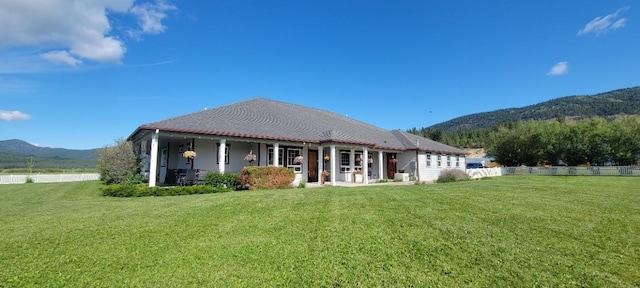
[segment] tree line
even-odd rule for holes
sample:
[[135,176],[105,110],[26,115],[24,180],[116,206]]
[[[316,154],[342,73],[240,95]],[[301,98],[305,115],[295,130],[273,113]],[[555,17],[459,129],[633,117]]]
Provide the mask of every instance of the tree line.
[[496,127],[491,129],[482,129],[447,131],[435,128],[411,129],[407,131],[448,145],[467,148],[485,148],[488,155],[494,156],[498,163],[508,166],[528,165],[527,166],[564,164],[574,166],[583,164],[598,165],[636,165],[640,156],[640,116],[628,116],[610,120],[600,117],[596,117],[574,121],[568,121],[562,116],[553,121],[531,120],[500,124]]

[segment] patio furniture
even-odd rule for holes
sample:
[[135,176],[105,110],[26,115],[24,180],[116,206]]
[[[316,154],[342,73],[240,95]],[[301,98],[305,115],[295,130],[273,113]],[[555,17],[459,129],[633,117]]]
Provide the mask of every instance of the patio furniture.
[[185,174],[184,175],[180,180],[180,185],[183,186],[189,186],[194,184],[196,180],[196,169],[187,169]]

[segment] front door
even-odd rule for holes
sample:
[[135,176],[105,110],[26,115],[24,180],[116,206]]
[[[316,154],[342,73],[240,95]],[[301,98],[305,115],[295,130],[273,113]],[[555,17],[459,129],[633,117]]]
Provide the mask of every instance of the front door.
[[318,165],[317,161],[318,155],[318,151],[316,150],[309,150],[308,153],[308,178],[307,182],[310,183],[319,181],[318,180],[318,175],[317,171]]
[[397,167],[397,161],[395,157],[395,154],[397,153],[387,153],[387,178],[392,179],[396,176],[395,175]]

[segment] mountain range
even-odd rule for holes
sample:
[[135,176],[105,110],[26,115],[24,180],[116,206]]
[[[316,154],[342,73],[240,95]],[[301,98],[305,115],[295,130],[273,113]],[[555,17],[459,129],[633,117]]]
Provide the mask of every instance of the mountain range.
[[78,150],[60,148],[38,147],[22,140],[14,139],[0,141],[0,169],[15,168],[28,168],[28,161],[33,160],[33,168],[44,169],[56,168],[61,169],[86,168],[95,168],[97,161],[97,153],[98,149]]
[[441,129],[446,131],[467,130],[486,128],[492,128],[501,123],[514,122],[524,120],[546,120],[562,118],[569,119],[579,119],[599,116],[600,117],[609,118],[627,115],[640,115],[640,86],[616,90],[594,95],[580,96],[571,96],[563,97],[520,108],[509,108],[497,110],[489,112],[477,113],[459,117],[448,121],[433,125],[425,128]]

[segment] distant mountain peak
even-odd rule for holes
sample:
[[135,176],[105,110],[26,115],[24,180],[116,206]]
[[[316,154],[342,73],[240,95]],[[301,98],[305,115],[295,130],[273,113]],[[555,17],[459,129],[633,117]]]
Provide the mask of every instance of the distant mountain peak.
[[0,153],[17,155],[47,157],[54,157],[72,159],[95,159],[95,156],[97,149],[79,150],[71,149],[57,148],[43,147],[37,146],[20,139],[11,139],[7,140],[0,140]]

